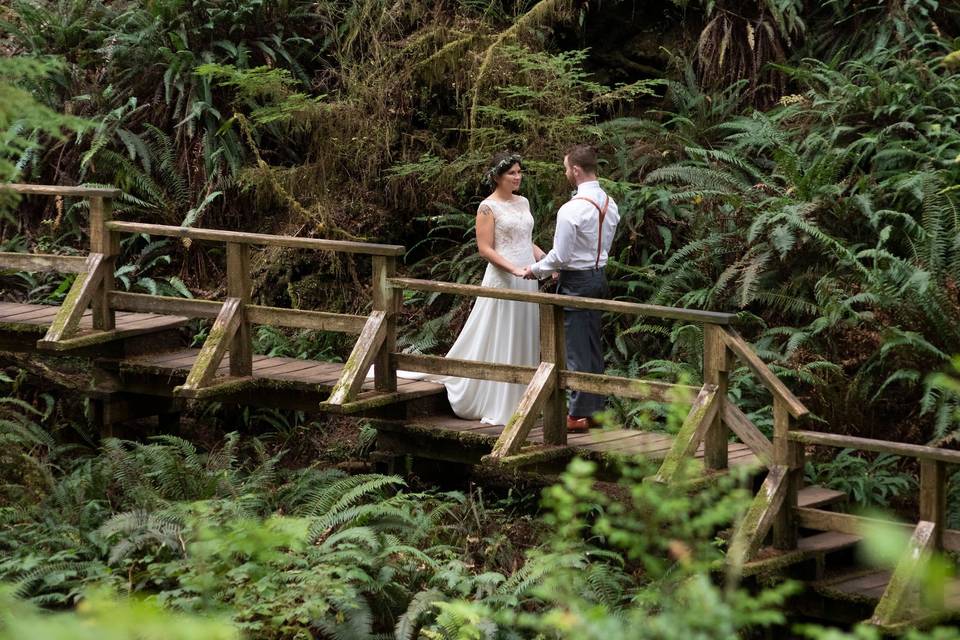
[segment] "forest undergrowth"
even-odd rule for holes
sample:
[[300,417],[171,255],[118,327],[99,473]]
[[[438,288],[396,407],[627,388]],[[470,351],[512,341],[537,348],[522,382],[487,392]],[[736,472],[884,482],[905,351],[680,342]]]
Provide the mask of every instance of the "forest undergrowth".
[[[559,160],[570,142],[590,141],[601,149],[603,182],[624,212],[608,272],[618,299],[739,313],[742,333],[815,412],[821,428],[863,436],[942,444],[953,443],[957,398],[929,374],[951,374],[950,357],[959,351],[957,279],[960,266],[955,189],[960,170],[958,13],[951,5],[928,0],[891,3],[769,1],[740,3],[582,4],[553,0],[482,3],[282,2],[180,3],[29,2],[16,0],[0,11],[0,49],[8,86],[4,179],[51,183],[110,184],[123,190],[115,211],[120,219],[401,243],[408,247],[405,270],[413,276],[477,283],[484,265],[473,242],[473,209],[485,194],[478,178],[490,153],[507,147],[523,153],[527,170],[523,191],[533,205],[538,243],[549,247],[554,212],[568,195]],[[367,266],[348,258],[272,248],[254,254],[255,295],[262,304],[360,312],[369,304]],[[700,379],[702,334],[698,326],[609,316],[605,324],[606,359],[611,372],[656,379]],[[127,239],[117,277],[127,290],[204,298],[222,293],[223,255],[186,244],[138,236]],[[0,249],[77,252],[85,245],[83,202],[28,199],[0,219]],[[470,301],[410,293],[405,300],[404,348],[441,354],[459,329]],[[8,299],[55,302],[64,296],[70,278],[14,272],[0,276]],[[740,370],[731,389],[754,422],[769,430],[769,397]],[[350,345],[324,336],[263,336],[266,343],[300,340],[290,351],[323,359],[343,358]],[[660,424],[664,407],[619,401],[613,408],[617,423],[648,429]],[[670,33],[675,42],[652,50],[653,32]]]
[[[602,185],[619,201],[622,218],[607,272],[616,299],[737,313],[741,334],[816,414],[811,429],[954,448],[960,429],[960,215],[960,9],[938,0],[607,1],[529,0],[192,1],[10,0],[0,10],[0,182],[109,185],[122,189],[114,213],[125,220],[404,244],[406,274],[476,284],[484,267],[473,238],[474,209],[486,194],[479,180],[488,156],[505,148],[522,153],[538,245],[550,247],[554,212],[570,195],[561,167],[562,152],[573,142],[591,142],[600,149]],[[470,521],[476,496],[411,487],[399,478],[321,468],[288,443],[312,424],[304,415],[250,409],[219,424],[215,407],[197,413],[205,438],[94,442],[51,401],[18,392],[16,368],[6,369],[2,407],[2,580],[15,586],[5,593],[0,635],[20,624],[63,624],[66,635],[84,633],[73,618],[40,616],[31,606],[66,609],[94,582],[108,588],[84,600],[101,623],[134,615],[187,637],[232,637],[242,628],[258,637],[500,637],[614,637],[641,618],[661,621],[649,637],[672,637],[669,624],[695,635],[682,603],[708,602],[717,638],[776,622],[780,590],[753,601],[706,581],[714,530],[733,513],[735,487],[716,487],[716,505],[677,503],[702,528],[664,518],[644,523],[680,540],[665,566],[627,515],[678,499],[628,485],[624,504],[594,491],[588,466],[576,465],[544,496],[542,552],[513,549],[501,538],[495,560],[479,559],[461,544],[514,521],[496,509]],[[268,305],[362,313],[369,305],[369,265],[353,258],[275,249],[253,253],[255,300]],[[609,373],[698,384],[702,374],[702,329],[695,324],[606,316],[603,333]],[[125,239],[116,276],[118,289],[197,298],[223,297],[224,255],[194,245],[140,235]],[[13,198],[0,191],[0,251],[83,253],[88,243],[82,200]],[[917,472],[901,459],[844,452],[832,459],[814,455],[807,477],[879,507],[910,508]],[[413,293],[404,298],[402,347],[443,354],[470,308],[467,300]],[[255,337],[259,353],[326,360],[343,359],[351,346],[339,336],[262,328]],[[73,276],[3,271],[0,278],[3,300],[59,303]],[[731,372],[730,395],[768,434],[773,425],[768,394],[744,369]],[[614,400],[606,421],[631,428],[663,429],[671,408],[664,404]],[[960,527],[960,492],[951,490],[951,524]],[[677,610],[650,604],[665,592],[676,595]],[[118,604],[115,594],[151,595],[145,603]],[[267,437],[222,435],[252,425]],[[168,619],[169,610],[221,616]],[[207,327],[194,323],[187,338],[199,342]]]
[[[477,638],[732,638],[768,629],[805,638],[868,639],[880,637],[867,626],[848,633],[811,625],[789,626],[783,608],[797,584],[749,589],[734,577],[716,578],[724,544],[716,535],[728,527],[750,498],[742,478],[732,475],[693,495],[677,485],[641,482],[653,470],[640,461],[624,461],[618,484],[598,483],[594,463],[575,459],[555,483],[543,490],[538,507],[509,493],[444,490],[416,486],[416,480],[368,472],[348,474],[334,467],[338,454],[323,441],[324,425],[314,423],[280,429],[268,416],[247,415],[228,418],[245,431],[213,436],[207,431],[94,441],[84,423],[64,418],[79,411],[27,379],[4,375],[0,412],[0,580],[0,638],[338,638],[452,639]],[[210,414],[192,416],[204,425],[228,426],[213,407]],[[909,637],[947,639],[960,637],[953,627]],[[363,436],[340,459],[363,460],[365,444]],[[309,450],[314,462],[303,465],[304,451],[292,452],[287,445]]]

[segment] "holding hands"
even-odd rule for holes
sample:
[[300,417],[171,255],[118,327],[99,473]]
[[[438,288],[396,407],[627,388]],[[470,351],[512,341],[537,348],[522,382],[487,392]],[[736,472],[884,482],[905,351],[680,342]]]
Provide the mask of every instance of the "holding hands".
[[[513,275],[520,278],[531,280],[539,280],[538,276],[533,273],[531,266],[520,268],[513,270]],[[556,280],[559,278],[559,273],[555,272],[551,274],[551,279]]]

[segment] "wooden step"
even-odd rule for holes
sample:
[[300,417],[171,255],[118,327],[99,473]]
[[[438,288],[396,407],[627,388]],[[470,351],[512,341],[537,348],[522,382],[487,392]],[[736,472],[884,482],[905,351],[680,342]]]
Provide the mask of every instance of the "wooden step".
[[837,599],[874,604],[879,600],[888,585],[891,574],[890,570],[868,569],[851,567],[826,579],[815,582],[811,585],[816,592]]
[[826,553],[836,551],[854,546],[863,539],[859,536],[837,532],[827,531],[798,539],[798,550],[808,553]]
[[861,541],[861,537],[837,532],[830,531],[799,538],[796,550],[780,551],[768,546],[761,549],[756,558],[745,564],[743,568],[743,575],[751,575],[772,570],[779,570],[798,563],[817,558],[817,563],[822,563],[824,556],[830,553],[845,549],[855,545]]
[[816,485],[801,488],[798,492],[798,506],[814,508],[830,505],[845,501],[848,498],[844,492],[830,489]]

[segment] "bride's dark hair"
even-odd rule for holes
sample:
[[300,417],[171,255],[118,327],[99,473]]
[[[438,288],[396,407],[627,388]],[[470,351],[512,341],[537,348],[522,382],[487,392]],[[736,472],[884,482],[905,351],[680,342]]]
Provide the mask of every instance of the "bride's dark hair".
[[496,179],[506,173],[514,164],[518,164],[523,168],[521,156],[513,152],[507,151],[503,151],[494,155],[490,160],[488,169],[485,174],[485,183],[491,188],[496,188]]

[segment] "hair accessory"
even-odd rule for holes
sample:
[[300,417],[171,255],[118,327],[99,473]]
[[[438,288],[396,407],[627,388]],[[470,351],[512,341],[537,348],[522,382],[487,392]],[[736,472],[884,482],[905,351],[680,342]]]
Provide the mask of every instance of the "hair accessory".
[[512,154],[509,156],[501,160],[493,166],[488,169],[485,175],[486,181],[491,188],[495,186],[496,182],[495,178],[502,174],[506,169],[515,164],[520,164],[522,160],[521,156],[517,154]]

